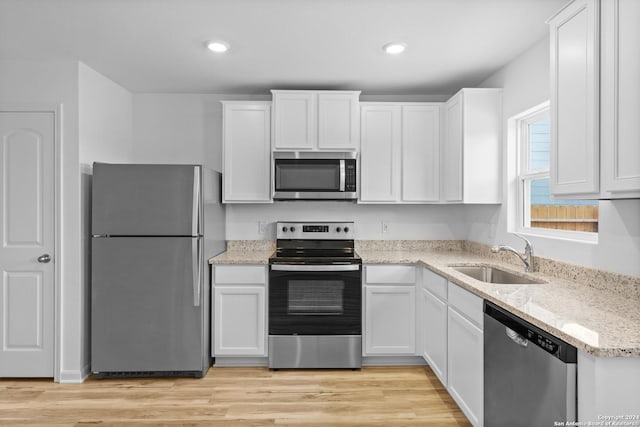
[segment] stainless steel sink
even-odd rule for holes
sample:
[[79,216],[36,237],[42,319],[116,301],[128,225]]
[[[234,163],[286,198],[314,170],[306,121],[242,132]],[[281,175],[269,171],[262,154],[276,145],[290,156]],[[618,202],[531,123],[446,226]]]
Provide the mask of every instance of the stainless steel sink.
[[548,282],[537,279],[521,276],[501,269],[496,267],[486,266],[480,266],[476,265],[472,266],[451,265],[455,270],[475,279],[481,281],[488,283],[501,284],[543,284]]

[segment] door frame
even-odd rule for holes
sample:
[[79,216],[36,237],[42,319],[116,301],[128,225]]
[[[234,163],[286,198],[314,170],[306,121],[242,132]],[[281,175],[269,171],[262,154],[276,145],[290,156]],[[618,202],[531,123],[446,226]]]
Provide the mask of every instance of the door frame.
[[33,105],[0,104],[0,112],[35,113],[52,113],[54,129],[53,136],[53,140],[54,200],[53,214],[54,216],[54,248],[53,267],[54,271],[53,278],[53,313],[54,329],[53,344],[54,366],[53,378],[54,382],[60,382],[61,360],[61,310],[62,306],[61,295],[61,263],[62,259],[61,232],[61,185],[62,157],[61,153],[62,141],[62,128],[63,104],[54,105],[50,104],[41,105],[37,104]]

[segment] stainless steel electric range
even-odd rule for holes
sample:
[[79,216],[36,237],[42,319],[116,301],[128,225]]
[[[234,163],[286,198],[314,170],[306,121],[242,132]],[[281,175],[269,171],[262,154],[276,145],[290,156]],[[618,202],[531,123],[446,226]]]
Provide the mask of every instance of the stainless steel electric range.
[[269,260],[269,368],[360,368],[362,361],[362,263],[354,248],[354,222],[277,222],[277,251]]

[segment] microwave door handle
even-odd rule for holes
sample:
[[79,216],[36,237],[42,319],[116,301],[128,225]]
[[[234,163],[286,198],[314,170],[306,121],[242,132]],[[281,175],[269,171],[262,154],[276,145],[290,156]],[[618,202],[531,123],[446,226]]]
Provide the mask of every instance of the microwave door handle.
[[340,160],[340,167],[339,165],[340,170],[340,174],[339,191],[344,192],[345,190],[346,171],[345,166],[345,160]]

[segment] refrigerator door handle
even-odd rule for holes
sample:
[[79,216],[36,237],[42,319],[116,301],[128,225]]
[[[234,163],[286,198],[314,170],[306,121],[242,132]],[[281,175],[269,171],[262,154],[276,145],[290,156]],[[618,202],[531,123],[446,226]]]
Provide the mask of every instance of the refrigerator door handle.
[[194,168],[193,196],[192,225],[192,236],[196,236],[200,235],[199,223],[200,219],[200,202],[199,204],[200,196],[200,169],[197,165]]
[[200,243],[198,238],[192,238],[192,251],[193,273],[193,292],[194,298],[193,303],[194,307],[200,306],[200,283],[201,279],[200,250]]

